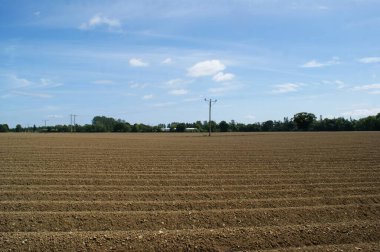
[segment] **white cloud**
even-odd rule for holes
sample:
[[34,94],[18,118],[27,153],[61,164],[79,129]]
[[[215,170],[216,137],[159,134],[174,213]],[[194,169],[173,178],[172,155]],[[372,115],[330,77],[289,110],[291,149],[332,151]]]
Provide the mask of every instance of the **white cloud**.
[[340,64],[340,61],[338,57],[334,57],[330,60],[325,62],[319,62],[315,60],[312,60],[300,66],[300,67],[305,68],[317,68],[329,66],[334,65]]
[[36,85],[36,87],[41,88],[52,88],[61,86],[64,84],[59,83],[55,83],[49,79],[43,78],[41,78],[40,81],[40,83]]
[[115,83],[111,80],[101,79],[102,80],[97,80],[93,81],[94,84],[105,85],[111,85]]
[[369,84],[367,85],[356,86],[352,89],[355,91],[367,91],[371,94],[379,94],[380,92],[380,84]]
[[257,118],[253,115],[246,115],[245,118],[252,121],[253,120],[254,120]]
[[148,84],[144,83],[132,83],[131,82],[130,87],[136,89],[137,88],[142,89],[148,86]]
[[194,77],[208,76],[213,75],[225,69],[225,65],[223,64],[218,60],[209,60],[205,61],[199,62],[192,66],[193,67],[188,68],[188,75]]
[[367,64],[374,63],[380,63],[380,57],[364,57],[366,58],[362,58],[358,60],[361,63]]
[[179,79],[174,79],[170,80],[165,83],[165,87],[170,88],[179,88],[185,86],[190,83],[194,81],[192,80],[185,80],[181,79],[177,78]]
[[213,80],[217,82],[229,81],[233,79],[235,77],[234,74],[230,73],[228,73],[218,72],[217,74],[213,76]]
[[334,82],[339,90],[340,89],[341,89],[345,87],[345,86],[344,82],[343,82],[339,80],[335,80]]
[[59,118],[63,118],[63,116],[61,115],[48,115],[48,118],[55,118],[55,119]]
[[162,64],[169,64],[173,63],[173,62],[171,58],[167,58],[160,63]]
[[370,116],[373,115],[377,115],[375,114],[380,113],[380,108],[365,108],[361,109],[357,109],[350,111],[348,111],[341,114],[344,116],[357,117],[357,118]]
[[141,98],[144,100],[148,100],[153,98],[153,94],[147,94],[149,95],[145,95]]
[[312,60],[302,65],[301,66],[301,67],[306,68],[313,68],[322,67],[325,65],[322,63],[316,61],[316,60]]
[[31,97],[40,98],[49,98],[53,97],[49,94],[45,93],[28,92],[19,91],[15,91],[11,93],[14,95],[27,96]]
[[324,80],[325,81],[321,81],[325,84],[334,85],[339,89],[341,89],[345,87],[346,86],[344,82],[339,80],[330,81]]
[[207,90],[211,93],[216,94],[226,93],[226,92],[235,90],[241,87],[239,86],[228,84],[226,84],[219,87],[211,88],[210,88]]
[[90,20],[80,25],[79,28],[85,30],[94,28],[100,26],[106,26],[110,29],[119,28],[121,25],[120,21],[118,19],[110,18],[107,17],[99,14],[98,14],[94,16],[90,19]]
[[32,81],[28,80],[24,78],[19,78],[17,75],[11,74],[9,75],[8,76],[10,80],[13,84],[14,87],[19,88],[26,87],[32,85]]
[[184,95],[188,93],[189,91],[185,89],[176,89],[169,91],[169,94],[174,95]]
[[294,92],[298,91],[301,86],[303,86],[303,84],[297,83],[285,83],[283,84],[275,85],[275,88],[271,91],[274,93],[283,93]]
[[145,67],[149,65],[148,63],[141,60],[142,59],[135,58],[133,58],[129,60],[129,65],[133,67]]
[[187,98],[182,101],[187,102],[202,101],[203,99],[202,100],[203,96],[203,95],[199,95],[199,96]]
[[10,85],[8,92],[0,97],[5,98],[17,96],[26,96],[40,98],[50,98],[53,96],[43,91],[48,89],[58,87],[63,85],[59,83],[55,83],[49,79],[45,78],[41,78],[39,81],[35,81],[29,80],[25,78],[21,78],[14,74],[5,75],[8,79],[7,81]]
[[175,102],[165,102],[163,103],[157,103],[153,105],[153,107],[157,107],[158,108],[163,107],[167,107],[172,106],[176,104]]

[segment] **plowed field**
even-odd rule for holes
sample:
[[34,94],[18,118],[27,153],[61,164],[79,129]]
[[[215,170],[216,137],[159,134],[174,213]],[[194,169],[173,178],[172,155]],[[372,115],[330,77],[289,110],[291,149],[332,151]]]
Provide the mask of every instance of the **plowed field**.
[[380,132],[351,132],[347,133],[290,133],[216,134],[212,137],[196,134],[0,134],[0,251],[40,250],[71,251],[137,250],[144,251],[158,250],[167,251],[199,250],[216,251],[380,251]]

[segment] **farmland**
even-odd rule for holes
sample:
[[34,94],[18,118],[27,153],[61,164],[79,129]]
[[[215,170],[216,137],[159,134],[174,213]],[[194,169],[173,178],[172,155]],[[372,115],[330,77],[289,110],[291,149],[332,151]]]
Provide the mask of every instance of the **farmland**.
[[96,250],[163,250],[167,251],[198,250],[234,251],[238,250],[325,251],[380,251],[380,132],[318,133],[296,133],[215,134],[211,138],[198,133],[190,134],[0,134],[0,247],[2,251],[37,250],[73,251]]

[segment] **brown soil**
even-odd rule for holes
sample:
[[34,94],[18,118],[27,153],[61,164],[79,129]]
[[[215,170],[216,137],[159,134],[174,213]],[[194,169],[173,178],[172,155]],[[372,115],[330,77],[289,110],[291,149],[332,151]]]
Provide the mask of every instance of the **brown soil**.
[[148,251],[368,251],[380,251],[380,132],[351,132],[347,133],[314,133],[216,134],[210,138],[199,134],[0,134],[0,251],[41,250],[66,251],[123,251],[127,250]]

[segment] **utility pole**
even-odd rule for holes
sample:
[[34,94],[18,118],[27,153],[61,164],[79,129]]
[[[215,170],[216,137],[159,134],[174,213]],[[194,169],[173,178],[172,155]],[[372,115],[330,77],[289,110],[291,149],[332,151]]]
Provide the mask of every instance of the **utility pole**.
[[75,120],[78,115],[73,114],[75,115],[73,115],[74,119],[74,132],[76,132],[76,120]]
[[48,120],[44,120],[44,123],[45,129],[47,125],[46,124],[47,121],[50,121]]
[[[72,132],[73,132],[73,128],[75,133],[75,127],[76,121],[75,123],[76,117],[79,115],[71,114],[70,115],[70,127],[71,125],[70,130]],[[73,126],[74,124],[74,127]]]
[[207,99],[205,97],[205,101],[209,103],[209,136],[211,136],[211,110],[212,104],[217,102],[217,100]]

